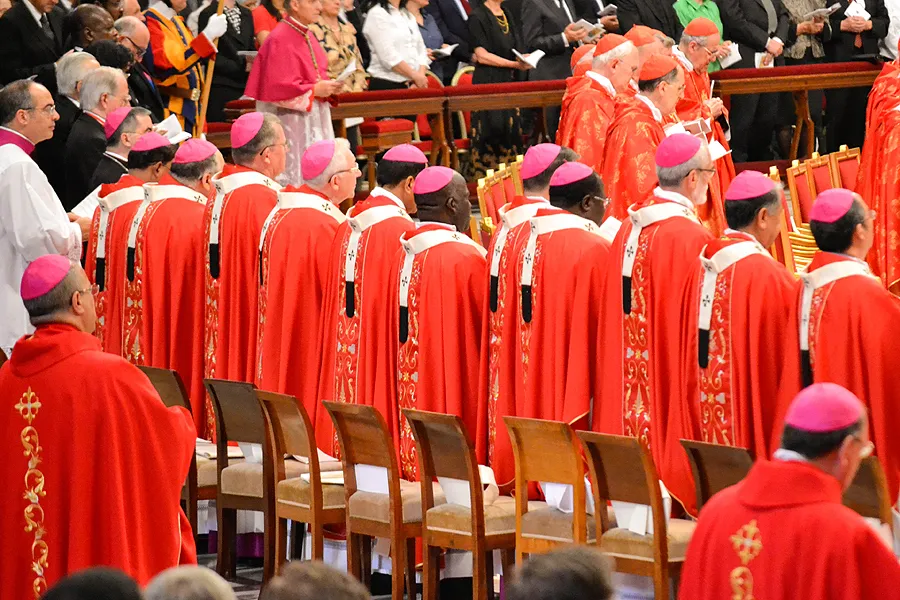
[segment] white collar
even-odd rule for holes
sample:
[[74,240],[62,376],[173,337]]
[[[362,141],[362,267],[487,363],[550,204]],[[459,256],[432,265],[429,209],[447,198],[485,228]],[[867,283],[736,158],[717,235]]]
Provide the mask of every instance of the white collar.
[[801,454],[794,451],[780,448],[773,453],[773,459],[782,462],[797,462],[808,463],[809,461],[806,457]]
[[438,226],[445,229],[456,232],[458,230],[455,226],[445,223],[430,221],[417,221],[415,224],[417,229],[430,225]]
[[100,121],[101,124],[105,126],[106,120],[104,117],[102,117],[94,112],[89,110],[83,111],[96,119]]
[[694,211],[695,209],[694,205],[688,198],[677,192],[662,189],[661,187],[656,187],[653,192],[654,196],[659,198],[677,203]]
[[681,63],[688,72],[692,72],[696,70],[693,64],[679,48],[676,46],[672,48],[673,56]]
[[80,101],[75,99],[70,96],[65,96],[68,100],[74,104],[77,108],[81,109],[81,105]]
[[378,186],[370,192],[370,196],[381,197],[391,200],[395,204],[399,207],[405,210],[405,206],[403,202],[395,195],[382,187]]
[[639,91],[639,87],[637,83],[632,78],[630,81],[629,79],[629,84],[632,89],[636,91]]
[[586,76],[597,83],[607,91],[612,97],[616,97],[616,91],[610,80],[604,76],[590,70],[586,72]]
[[42,15],[33,5],[29,0],[22,0],[26,6],[27,10],[37,22],[40,26]]
[[644,103],[651,111],[656,121],[660,123],[663,121],[663,116],[661,112],[651,100],[645,96],[639,93],[635,95],[636,99]]
[[[35,145],[31,140],[22,134],[12,129],[5,127],[0,126],[0,130],[2,130],[13,134],[25,140],[30,144]],[[28,1],[24,0],[26,2]]]
[[545,198],[537,196],[526,196],[527,199],[535,201],[546,204],[549,204],[549,200]]
[[173,8],[170,7],[163,2],[159,1],[152,4],[149,8],[157,12],[161,15],[170,20],[172,20],[176,14]]
[[128,158],[119,154],[118,154],[108,150],[104,152],[109,156],[114,158],[122,162],[123,163],[127,164],[128,160]]

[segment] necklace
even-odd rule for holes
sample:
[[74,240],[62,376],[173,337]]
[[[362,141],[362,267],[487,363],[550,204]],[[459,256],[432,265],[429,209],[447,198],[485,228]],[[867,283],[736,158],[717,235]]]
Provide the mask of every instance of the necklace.
[[501,15],[494,15],[498,23],[503,34],[505,35],[509,34],[509,24],[507,16],[501,10]]

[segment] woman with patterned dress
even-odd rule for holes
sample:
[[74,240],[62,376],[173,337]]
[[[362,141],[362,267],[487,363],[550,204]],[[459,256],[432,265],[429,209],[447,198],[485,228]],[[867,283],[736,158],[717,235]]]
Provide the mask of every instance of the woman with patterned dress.
[[343,22],[339,17],[341,6],[341,0],[322,0],[322,10],[318,20],[309,27],[318,40],[326,54],[328,59],[327,70],[328,77],[332,79],[338,78],[354,60],[357,68],[343,80],[345,85],[344,93],[365,91],[367,87],[366,73],[361,55],[357,45],[356,30],[354,26],[348,22]]

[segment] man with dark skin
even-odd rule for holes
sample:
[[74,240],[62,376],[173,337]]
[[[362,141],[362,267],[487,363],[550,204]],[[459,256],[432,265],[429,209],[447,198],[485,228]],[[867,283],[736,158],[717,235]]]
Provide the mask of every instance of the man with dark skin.
[[64,27],[67,42],[66,47],[70,50],[74,48],[83,49],[95,41],[104,40],[115,40],[118,35],[114,27],[114,20],[110,13],[100,6],[93,4],[84,4],[76,7],[66,19]]

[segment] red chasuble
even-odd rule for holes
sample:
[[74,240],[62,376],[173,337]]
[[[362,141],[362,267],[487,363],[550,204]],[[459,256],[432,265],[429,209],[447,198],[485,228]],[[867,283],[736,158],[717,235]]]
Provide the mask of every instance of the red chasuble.
[[578,420],[581,430],[588,427],[589,402],[565,403],[565,397],[570,341],[573,331],[585,326],[574,319],[579,313],[573,301],[576,285],[583,272],[583,258],[587,256],[605,267],[610,245],[600,234],[599,229],[594,223],[563,210],[548,208],[538,210],[528,227],[528,237],[517,256],[514,282],[518,301],[514,341],[515,351],[515,400],[517,416],[574,423]]
[[403,234],[400,250],[393,261],[390,279],[391,299],[389,340],[384,359],[395,377],[390,380],[389,398],[398,398],[389,422],[399,455],[402,478],[418,482],[418,460],[412,430],[400,411],[407,408],[461,416],[469,433],[478,430],[476,401],[478,388],[479,352],[485,300],[481,286],[486,265],[484,248],[449,226],[428,223]]
[[647,103],[653,104],[643,96],[637,95],[632,98],[620,98],[616,103],[615,114],[609,126],[604,153],[602,175],[607,197],[611,200],[606,214],[621,220],[627,217],[629,207],[643,202],[650,197],[657,182],[655,163],[656,148],[665,137],[660,114],[659,121]]
[[686,312],[687,284],[696,267],[698,255],[713,236],[699,223],[689,200],[678,194],[657,189],[647,203],[632,212],[629,221],[624,223],[612,245],[603,294],[598,336],[598,380],[594,383],[593,430],[605,433],[633,436],[648,444],[665,485],[689,510],[693,510],[695,491],[689,465],[678,440],[668,438],[670,426],[683,413],[678,401],[687,402],[680,385],[680,375],[688,359],[683,319]]
[[730,231],[726,238],[711,241],[705,248],[689,279],[687,313],[688,348],[685,369],[686,399],[682,438],[749,449],[754,456],[766,459],[774,449],[769,446],[775,428],[776,404],[785,364],[797,357],[789,354],[781,340],[793,330],[788,325],[795,295],[796,281],[783,265],[774,260],[753,236],[740,232]]
[[[331,248],[322,317],[321,363],[318,399],[375,406],[389,423],[396,413],[396,399],[383,394],[395,372],[377,361],[388,343],[390,295],[393,289],[390,280],[392,258],[400,247],[401,236],[415,227],[399,199],[380,188],[376,188],[366,200],[352,207],[347,221],[339,226]],[[326,410],[319,410],[316,417],[316,435],[319,448],[330,455],[339,456],[339,447],[332,422]]]
[[842,504],[842,491],[839,481],[811,465],[800,462],[759,461],[742,482],[717,494],[704,508],[691,540],[681,575],[679,598],[683,600],[751,600],[755,598],[770,600],[873,600],[899,597],[896,583],[900,577],[900,566],[888,547],[864,519]]
[[0,450],[5,458],[0,465],[0,537],[3,541],[3,558],[0,565],[3,598],[19,600],[37,599],[65,575],[102,564],[122,570],[145,586],[158,572],[182,563],[197,563],[191,528],[178,503],[194,449],[194,429],[184,408],[166,408],[146,377],[123,359],[101,351],[99,340],[66,324],[39,325],[34,335],[20,338],[9,361],[0,370],[4,412],[0,425]]
[[516,297],[518,287],[515,282],[515,258],[528,236],[528,222],[540,208],[550,206],[546,199],[518,196],[500,209],[501,225],[491,240],[487,254],[488,265],[482,290],[486,293],[486,308],[482,330],[479,376],[478,411],[478,425],[482,428],[477,431],[475,442],[477,455],[494,469],[497,482],[502,485],[512,482],[515,476],[513,450],[502,416],[517,416],[514,398],[515,382],[515,335],[518,303]]
[[[598,173],[602,172],[607,133],[615,111],[615,91],[610,82],[593,72],[588,72],[582,79],[586,84],[577,85],[567,91],[563,101],[563,110],[557,135],[557,144],[571,148],[580,156],[579,161],[591,167]],[[606,83],[602,85],[596,78]]]
[[279,194],[278,204],[266,221],[261,239],[261,277],[259,295],[259,360],[256,383],[259,388],[292,395],[301,401],[311,418],[315,419],[318,402],[317,396],[320,331],[319,326],[323,312],[325,283],[328,273],[331,247],[338,227],[347,219],[332,202],[306,185],[298,188],[288,187]]
[[176,370],[183,379],[188,392],[198,437],[207,436],[206,394],[203,385],[203,352],[205,281],[203,274],[203,218],[207,197],[178,183],[169,175],[165,175],[158,184],[148,184],[145,189],[147,199],[139,206],[129,233],[126,263],[124,340],[127,359],[134,364]]
[[99,194],[99,206],[94,212],[85,265],[85,271],[92,284],[97,284],[100,290],[94,299],[98,321],[94,334],[100,341],[103,350],[124,357],[122,338],[124,306],[125,264],[128,234],[134,215],[144,198],[143,181],[126,173],[116,184],[102,184]]
[[[275,207],[280,184],[253,169],[227,164],[221,174],[215,179],[216,191],[215,201],[207,204],[205,217],[206,245],[206,313],[204,353],[206,377],[248,382],[255,382],[257,367],[256,355],[258,312],[259,252],[260,237],[265,220]],[[213,432],[215,425],[210,405],[208,428]]]
[[[778,432],[789,402],[805,383],[831,382],[839,384],[856,394],[867,406],[870,436],[886,473],[892,501],[897,500],[900,483],[900,438],[895,434],[900,428],[900,416],[896,408],[900,403],[900,377],[895,364],[895,357],[900,355],[900,300],[883,288],[878,279],[871,275],[865,263],[844,255],[818,252],[803,276],[795,301],[789,326],[788,351],[794,358],[789,361],[785,374],[785,393],[781,399],[776,427]],[[804,314],[808,314],[808,330],[802,327]],[[804,377],[804,362],[808,368]],[[808,377],[810,368],[812,373],[811,382]]]

